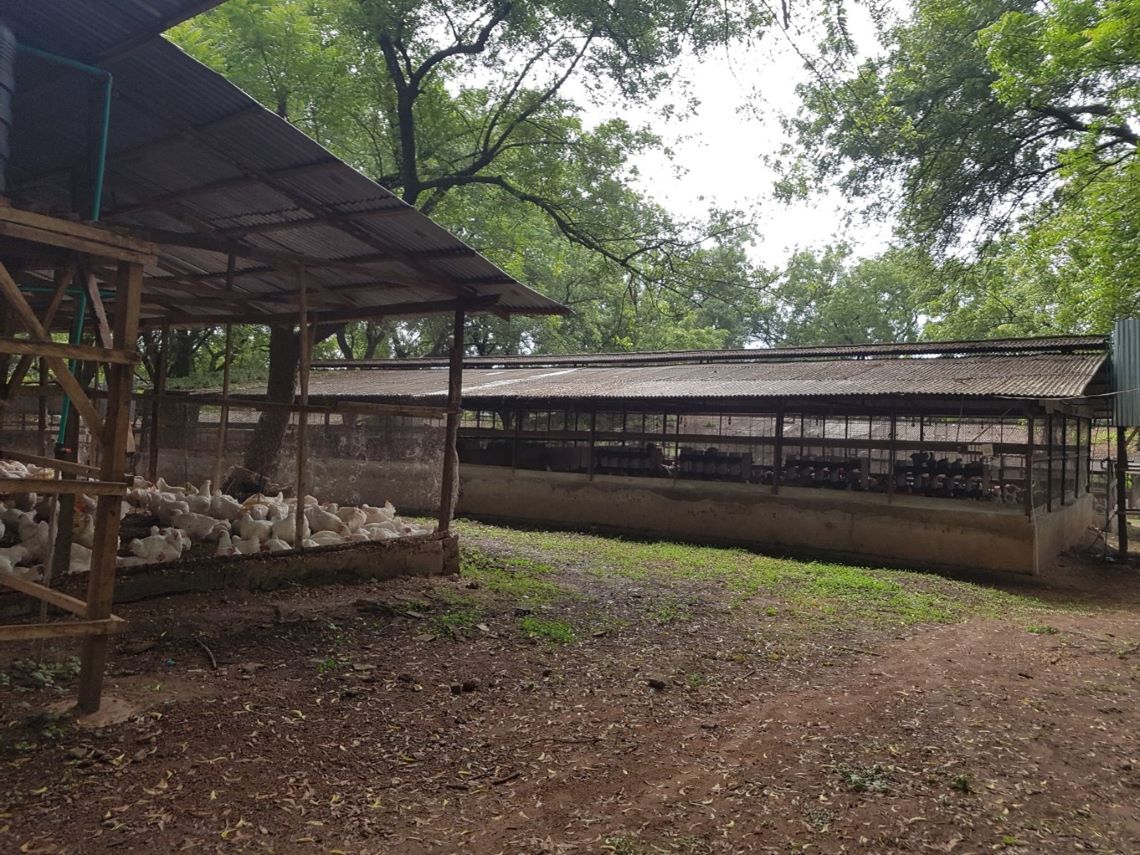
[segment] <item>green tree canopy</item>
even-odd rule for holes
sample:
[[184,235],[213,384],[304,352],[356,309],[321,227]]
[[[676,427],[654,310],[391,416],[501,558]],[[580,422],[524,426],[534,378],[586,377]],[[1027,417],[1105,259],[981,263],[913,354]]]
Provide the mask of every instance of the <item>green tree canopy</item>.
[[803,109],[788,125],[795,137],[781,189],[790,194],[834,181],[871,216],[897,215],[905,241],[976,260],[978,268],[963,276],[939,304],[932,333],[953,330],[1039,332],[1106,328],[1114,318],[1136,311],[1138,260],[1137,130],[1140,75],[1140,4],[1133,0],[1057,0],[1049,5],[1021,0],[915,0],[912,16],[886,34],[886,52],[833,79],[820,79],[802,89]]

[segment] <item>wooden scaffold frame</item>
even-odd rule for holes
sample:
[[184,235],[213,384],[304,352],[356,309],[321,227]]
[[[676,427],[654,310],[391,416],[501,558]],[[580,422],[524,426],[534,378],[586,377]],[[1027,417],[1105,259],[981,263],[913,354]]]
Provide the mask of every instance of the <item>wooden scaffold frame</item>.
[[[0,353],[22,357],[3,387],[6,396],[13,394],[34,358],[43,360],[91,436],[96,466],[87,466],[34,455],[5,452],[3,456],[38,464],[75,477],[67,479],[0,479],[0,494],[25,493],[96,496],[93,547],[85,599],[68,596],[48,586],[0,570],[0,584],[70,613],[74,619],[0,625],[0,642],[79,637],[83,639],[77,708],[86,714],[99,709],[109,636],[123,630],[126,622],[112,613],[121,502],[128,486],[127,453],[130,440],[130,395],[139,358],[137,343],[144,266],[156,257],[155,245],[98,227],[0,206],[0,302],[24,336],[0,335]],[[77,283],[92,304],[100,346],[53,341],[50,330],[59,326],[59,312],[68,291]],[[68,359],[98,364],[106,373],[106,409],[102,414],[68,364]],[[49,303],[37,313],[17,280],[32,275],[53,283]],[[100,292],[111,288],[115,296],[109,313]],[[68,531],[54,547],[71,550]]]

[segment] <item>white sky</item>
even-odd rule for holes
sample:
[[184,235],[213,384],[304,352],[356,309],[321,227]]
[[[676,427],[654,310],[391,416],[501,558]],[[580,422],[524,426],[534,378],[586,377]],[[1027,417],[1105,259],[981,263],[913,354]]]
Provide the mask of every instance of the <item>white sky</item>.
[[[694,115],[653,129],[675,150],[672,162],[661,153],[636,160],[641,179],[641,189],[680,216],[699,215],[713,205],[723,208],[738,208],[750,213],[759,228],[753,260],[772,266],[782,265],[795,248],[819,247],[842,240],[852,245],[857,255],[868,256],[883,251],[890,237],[890,226],[869,225],[859,220],[850,225],[843,223],[844,201],[836,191],[789,206],[775,200],[771,189],[776,176],[763,160],[776,153],[787,138],[779,118],[794,113],[799,102],[794,88],[811,77],[784,35],[773,29],[763,46],[750,50],[738,48],[700,63],[690,58],[683,70],[701,104]],[[874,27],[860,6],[851,7],[851,33],[862,55],[876,47]],[[814,53],[814,42],[807,36],[794,36],[797,46],[809,56]]]

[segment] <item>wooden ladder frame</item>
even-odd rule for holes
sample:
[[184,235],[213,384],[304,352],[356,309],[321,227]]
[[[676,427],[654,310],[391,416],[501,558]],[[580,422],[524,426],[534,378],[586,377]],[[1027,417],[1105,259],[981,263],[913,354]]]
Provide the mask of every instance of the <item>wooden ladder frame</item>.
[[[42,359],[86,426],[100,455],[94,468],[18,452],[0,452],[0,456],[46,466],[77,477],[68,480],[0,479],[0,495],[19,493],[82,494],[97,496],[94,517],[94,541],[85,599],[80,599],[0,570],[0,585],[69,612],[75,619],[44,623],[0,625],[0,642],[47,638],[83,638],[77,708],[86,714],[99,709],[110,634],[123,631],[126,622],[112,613],[121,502],[129,483],[126,475],[131,393],[136,365],[140,362],[137,345],[144,266],[156,259],[155,245],[96,226],[59,219],[0,205],[0,301],[27,336],[0,335],[0,353],[21,357],[11,375],[0,378],[4,398],[14,395],[33,359]],[[78,278],[92,302],[102,347],[53,342],[50,332],[67,291]],[[103,417],[68,365],[68,358],[106,365],[108,388]],[[46,308],[38,315],[16,282],[19,275],[36,274],[47,280],[48,274],[55,287]],[[96,270],[114,287],[113,311],[109,314],[101,296]]]

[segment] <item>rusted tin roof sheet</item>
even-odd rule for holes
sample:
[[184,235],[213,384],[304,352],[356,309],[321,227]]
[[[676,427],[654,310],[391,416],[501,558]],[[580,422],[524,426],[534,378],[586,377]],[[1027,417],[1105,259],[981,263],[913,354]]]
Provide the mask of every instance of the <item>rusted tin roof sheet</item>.
[[[577,367],[464,369],[464,402],[511,399],[540,401],[597,400],[797,398],[900,395],[979,398],[1060,399],[1081,397],[1104,363],[1105,354],[1036,354],[926,358],[894,358],[617,367]],[[309,384],[310,397],[403,401],[441,401],[446,398],[447,372],[441,368],[427,368],[415,371],[342,369],[314,371]]]
[[[500,355],[465,357],[465,365],[474,368],[572,366],[578,367],[727,363],[824,359],[861,359],[869,357],[906,356],[943,356],[1050,353],[1105,353],[1108,347],[1108,340],[1105,336],[1087,335],[1004,339],[810,346],[755,349],[602,353],[598,354],[559,354],[504,356]],[[395,359],[314,362],[314,367],[328,368],[341,367],[395,369],[446,367],[446,358]]]
[[[516,281],[468,245],[350,166],[217,74],[154,32],[207,4],[163,0],[60,0],[49,3],[18,3],[0,12],[23,43],[95,62],[115,79],[102,220],[134,229],[162,245],[159,263],[148,270],[143,295],[142,324],[206,325],[293,319],[297,311],[298,280],[292,258],[305,260],[309,301],[317,321],[338,321],[366,316],[421,314],[459,304],[503,315],[561,313],[565,308]],[[98,127],[99,97],[93,97],[90,77],[23,53],[18,61],[9,192],[16,206],[60,216],[75,209],[74,189],[88,186],[89,138],[74,128]],[[237,250],[232,292],[225,289],[228,249]]]

